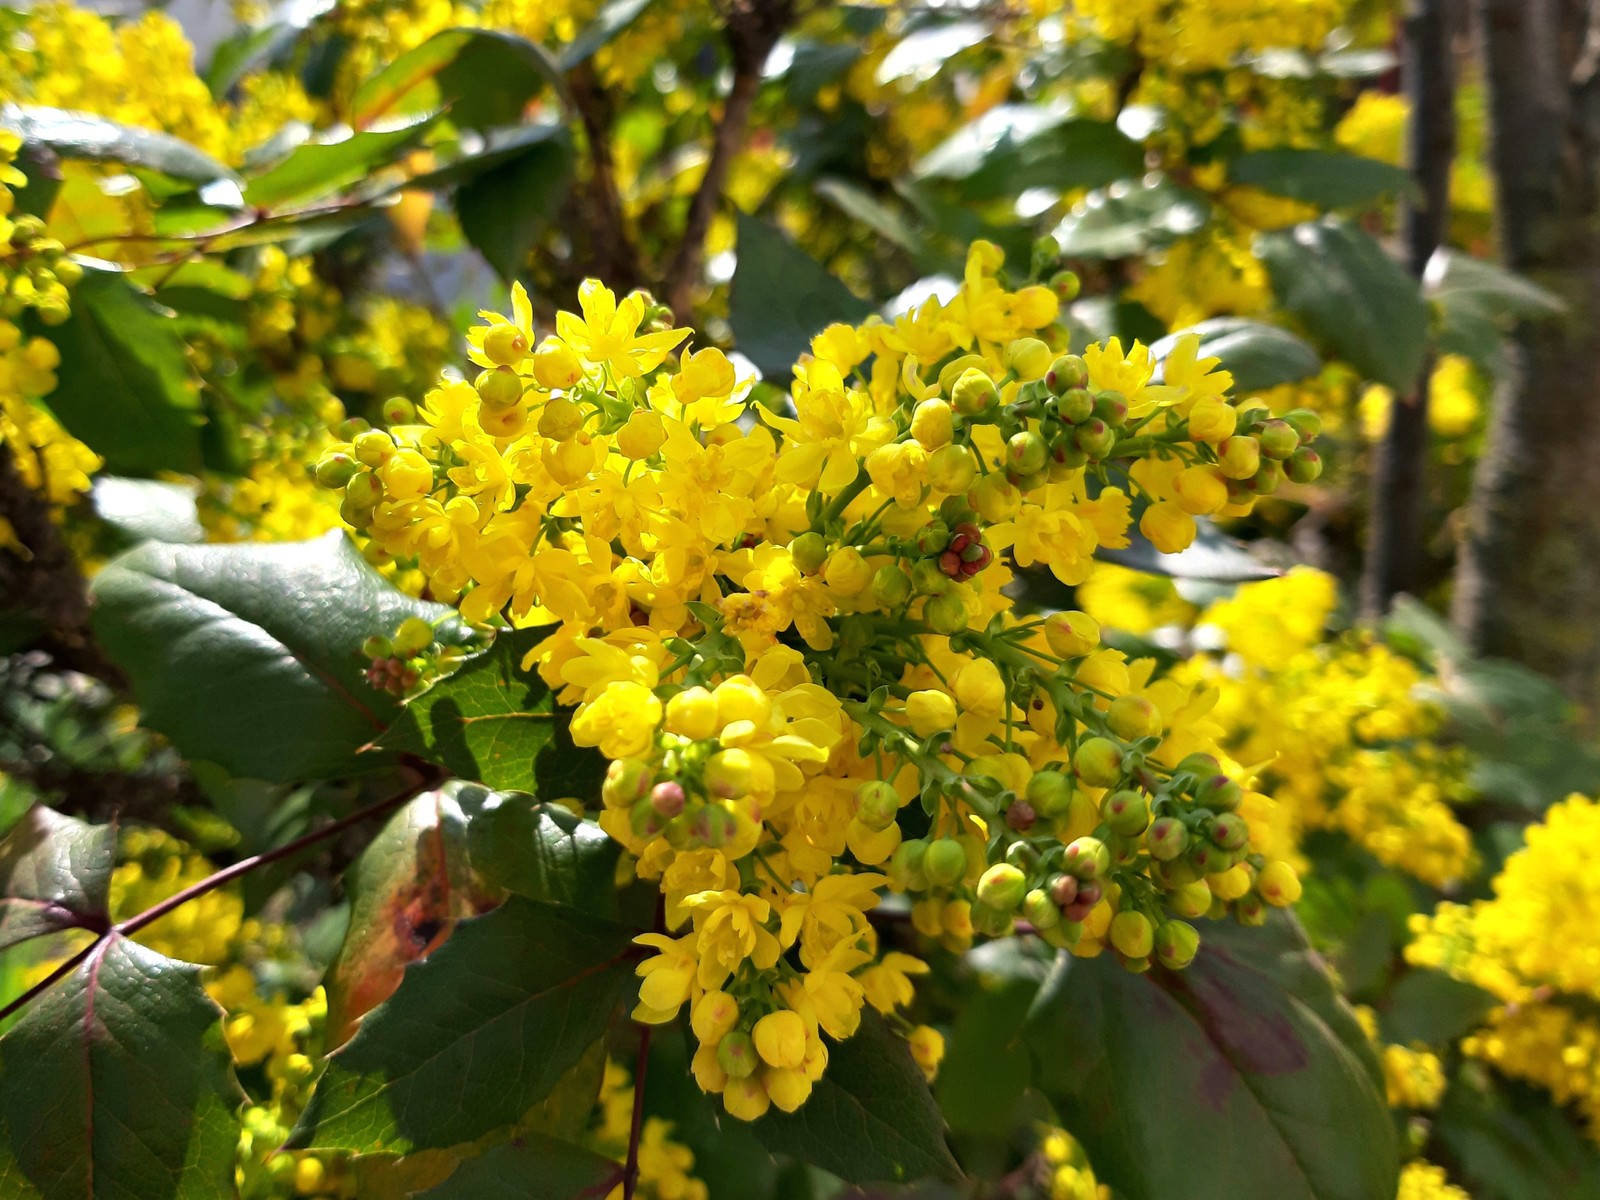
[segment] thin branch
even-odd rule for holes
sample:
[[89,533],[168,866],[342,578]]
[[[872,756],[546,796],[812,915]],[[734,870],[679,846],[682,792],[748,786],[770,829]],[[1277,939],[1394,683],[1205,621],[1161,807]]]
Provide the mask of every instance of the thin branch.
[[689,322],[694,292],[702,277],[706,240],[723,195],[732,162],[744,145],[749,120],[760,86],[764,64],[777,41],[795,18],[794,0],[733,0],[727,15],[726,36],[735,69],[730,91],[715,127],[712,147],[705,173],[691,201],[683,236],[665,279],[666,301],[680,324]]
[[639,279],[638,254],[627,232],[611,149],[612,109],[591,65],[586,63],[572,71],[567,81],[571,104],[583,126],[589,149],[589,169],[587,183],[590,203],[585,214],[587,219],[592,271],[614,288],[626,290]]
[[641,1144],[644,1109],[644,1089],[653,1025],[642,1025],[633,1081],[634,1095],[627,1157],[623,1172],[623,1200],[634,1200],[639,1177],[639,1153]]
[[180,891],[129,919],[113,925],[92,943],[64,962],[49,975],[0,1010],[0,1023],[15,1014],[73,971],[106,937],[131,936],[185,904],[255,870],[290,857],[373,817],[389,812],[442,781],[443,773],[431,764],[408,758],[404,766],[416,777],[402,790],[276,848],[241,860]]

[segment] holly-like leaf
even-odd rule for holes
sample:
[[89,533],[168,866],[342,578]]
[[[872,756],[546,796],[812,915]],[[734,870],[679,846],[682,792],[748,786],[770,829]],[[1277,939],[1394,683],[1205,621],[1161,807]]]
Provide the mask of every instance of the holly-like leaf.
[[473,812],[467,834],[474,868],[490,883],[529,898],[581,909],[602,917],[615,917],[618,908],[614,878],[619,847],[593,823],[558,805],[542,803],[523,793],[487,793]]
[[1416,384],[1427,347],[1427,310],[1417,282],[1361,227],[1333,217],[1258,236],[1255,250],[1265,265],[1278,301],[1335,356],[1349,363],[1368,378],[1402,392]]
[[1091,259],[1128,258],[1167,244],[1202,227],[1208,218],[1208,203],[1202,194],[1159,178],[1147,182],[1122,184],[1090,193],[1064,218],[1053,233],[1064,256]]
[[110,475],[100,475],[94,478],[91,495],[96,515],[120,536],[124,545],[150,540],[188,544],[204,541],[204,530],[199,521],[195,485],[157,480],[133,479]]
[[245,200],[253,206],[268,209],[278,208],[291,201],[304,203],[329,194],[368,176],[374,170],[393,163],[418,140],[434,118],[429,114],[382,130],[358,131],[336,141],[302,143],[264,173],[251,180],[244,191]]
[[1295,334],[1264,322],[1241,318],[1222,317],[1211,319],[1173,333],[1150,345],[1152,358],[1159,363],[1164,361],[1181,338],[1191,335],[1200,336],[1199,357],[1215,357],[1221,360],[1221,367],[1233,374],[1235,391],[1239,393],[1259,391],[1309,378],[1321,371],[1322,363],[1314,348]]
[[87,824],[42,806],[31,807],[0,841],[0,951],[31,938],[75,928],[104,929],[109,924],[108,893],[115,852],[116,835],[114,826]]
[[193,145],[170,135],[119,123],[97,115],[51,107],[8,104],[0,108],[0,126],[17,134],[24,142],[45,146],[62,158],[104,163],[116,163],[152,172],[200,188],[223,184],[216,192],[238,198],[237,178],[227,167]]
[[417,1195],[417,1200],[573,1200],[602,1196],[623,1178],[621,1165],[583,1147],[550,1137],[530,1133],[466,1161],[443,1183]]
[[1403,193],[1411,187],[1410,175],[1404,167],[1343,151],[1286,147],[1254,151],[1239,156],[1229,163],[1229,180],[1326,209],[1348,208],[1369,204],[1387,195]]
[[271,9],[260,23],[232,34],[217,45],[203,75],[211,95],[221,100],[251,70],[273,59],[292,45],[298,37],[318,19],[334,9],[337,0],[282,0]]
[[491,914],[463,922],[438,951],[408,967],[400,987],[390,999],[366,1016],[354,1038],[333,1054],[292,1139],[293,1145],[396,1152],[461,1144],[514,1121],[545,1097],[603,1033],[615,1010],[636,991],[630,930],[573,911],[513,896]]
[[1005,105],[990,110],[945,140],[916,165],[912,173],[918,180],[947,179],[959,181],[959,192],[966,200],[983,200],[1015,195],[1026,188],[1039,187],[1060,191],[1100,187],[1136,177],[1143,172],[1144,153],[1140,144],[1119,130],[1114,123],[1070,118],[1042,105]]
[[436,112],[448,108],[450,120],[459,127],[481,129],[518,123],[527,105],[549,83],[561,83],[561,70],[542,46],[513,34],[484,29],[456,28],[443,30],[401,56],[362,83],[353,98],[349,120],[356,129],[367,129],[386,117]]
[[456,786],[450,785],[419,795],[394,814],[361,854],[345,883],[351,899],[351,915],[344,941],[327,977],[329,1046],[337,1046],[349,1039],[361,1017],[390,996],[399,985],[406,965],[441,946],[460,919],[487,911],[498,898],[475,879],[468,848],[469,819],[456,799]]
[[1188,970],[1130,974],[1108,958],[1073,959],[1063,954],[1035,1003],[1027,1035],[1037,1058],[1036,1081],[1062,1112],[1064,1122],[1085,1145],[1099,1175],[1130,1200],[1182,1195],[1188,1200],[1236,1200],[1241,1196],[1271,1196],[1283,1200],[1366,1200],[1394,1195],[1399,1168],[1396,1141],[1375,1057],[1348,1008],[1290,920],[1276,917],[1273,927],[1225,933],[1208,925],[1201,953]]
[[851,1183],[904,1182],[927,1178],[958,1180],[962,1174],[947,1144],[944,1121],[924,1076],[911,1057],[908,1046],[872,1010],[866,1010],[856,1036],[829,1048],[829,1068],[804,1105],[791,1115],[774,1109],[754,1124],[755,1133],[768,1148],[830,1172]]
[[72,294],[71,317],[49,333],[60,352],[57,389],[49,396],[49,407],[68,430],[104,457],[110,472],[136,475],[162,470],[197,472],[201,463],[200,394],[176,323],[114,271],[86,270]]
[[28,1008],[0,1042],[0,1194],[19,1200],[102,1200],[157,1196],[173,1200],[210,1200],[233,1193],[239,1095],[221,1036],[220,1011],[202,990],[199,966],[175,962],[114,933],[100,942],[82,964]]
[[587,799],[595,796],[606,765],[597,751],[574,746],[569,735],[570,712],[558,706],[536,670],[522,670],[524,656],[551,632],[551,626],[500,633],[490,648],[410,702],[378,744],[391,750],[409,752],[445,766],[456,777],[485,784],[492,789],[530,792],[549,799],[572,796]]
[[479,175],[460,187],[454,201],[464,237],[481,252],[504,281],[512,282],[522,274],[529,254],[542,233],[548,229],[569,186],[571,169],[571,149],[564,139],[550,139],[530,146],[521,154]]
[[752,361],[768,379],[783,381],[797,358],[808,350],[811,338],[832,322],[859,322],[874,310],[870,303],[855,296],[845,284],[771,225],[741,214],[738,219],[737,259],[731,286],[729,319],[738,350]]
[[448,608],[406,597],[367,564],[347,538],[336,532],[314,542],[191,546],[145,543],[108,563],[92,584],[93,624],[104,648],[128,674],[145,723],[167,735],[189,759],[215,762],[235,775],[277,782],[330,777],[390,761],[384,753],[356,754],[397,715],[397,701],[366,683],[360,645],[372,633],[390,632],[412,614],[438,623],[447,641],[465,636]]

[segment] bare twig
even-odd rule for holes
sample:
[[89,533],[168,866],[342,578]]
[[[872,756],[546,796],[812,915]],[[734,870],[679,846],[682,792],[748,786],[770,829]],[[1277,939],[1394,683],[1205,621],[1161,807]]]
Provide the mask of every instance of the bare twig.
[[644,1088],[653,1026],[642,1024],[633,1080],[634,1094],[627,1157],[623,1172],[623,1200],[634,1200],[639,1176],[639,1152],[641,1143],[644,1109]]
[[618,290],[632,288],[640,276],[637,251],[628,234],[616,181],[610,142],[612,115],[610,103],[591,66],[587,63],[572,71],[567,81],[572,106],[583,126],[589,149],[589,171],[586,183],[590,202],[587,214],[591,261],[590,269]]

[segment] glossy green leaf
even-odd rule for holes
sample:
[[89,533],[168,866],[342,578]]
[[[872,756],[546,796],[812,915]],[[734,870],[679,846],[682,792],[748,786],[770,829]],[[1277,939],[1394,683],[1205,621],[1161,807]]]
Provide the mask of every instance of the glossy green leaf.
[[109,922],[108,894],[115,853],[116,833],[112,825],[91,825],[36,804],[0,840],[0,950],[29,939],[74,928],[104,929]]
[[1425,297],[1440,304],[1448,312],[1454,305],[1468,305],[1498,319],[1553,317],[1565,311],[1565,303],[1558,296],[1528,279],[1493,262],[1446,248],[1435,251],[1424,272],[1423,291]]
[[326,977],[328,1045],[342,1045],[354,1031],[356,1021],[395,992],[407,965],[441,945],[460,919],[487,911],[498,898],[475,878],[468,848],[468,817],[456,798],[457,785],[449,785],[417,796],[394,814],[367,846],[344,881],[352,904],[344,942]]
[[912,176],[919,180],[945,179],[958,181],[960,194],[970,201],[1012,196],[1027,188],[1039,187],[1061,192],[1082,188],[1097,188],[1138,177],[1144,169],[1144,149],[1110,122],[1071,118],[1053,109],[1031,105],[1005,105],[990,110],[950,136],[915,165]]
[[549,230],[570,184],[572,157],[570,148],[564,140],[547,140],[531,146],[518,156],[480,174],[459,188],[454,201],[463,234],[508,284],[524,275],[528,257],[541,235]]
[[48,334],[61,352],[57,386],[48,399],[49,406],[67,429],[104,457],[108,471],[121,474],[143,474],[162,470],[197,471],[201,464],[200,405],[198,388],[176,323],[115,272],[88,269],[73,291],[71,317]]
[[586,61],[628,28],[649,6],[654,0],[606,0],[577,36],[561,50],[558,60],[560,71],[571,71]]
[[1375,159],[1338,150],[1287,148],[1275,148],[1244,153],[1229,163],[1229,180],[1326,209],[1347,208],[1370,204],[1385,196],[1406,192],[1412,184],[1406,168]]
[[1434,1137],[1450,1158],[1451,1181],[1467,1189],[1473,1200],[1591,1200],[1600,1197],[1600,1147],[1543,1090],[1504,1080],[1481,1071],[1463,1076],[1447,1091],[1443,1105],[1432,1121]]
[[603,1032],[615,1011],[636,994],[631,931],[569,910],[514,896],[488,915],[463,922],[439,950],[409,967],[396,994],[365,1018],[355,1036],[331,1057],[292,1140],[294,1145],[401,1152],[466,1142],[514,1121],[545,1096]]
[[1373,1200],[1395,1194],[1399,1156],[1377,1062],[1351,1011],[1346,1007],[1295,925],[1279,916],[1268,928],[1233,930],[1207,924],[1200,956],[1185,972],[1128,973],[1109,957],[1076,960],[1064,954],[1041,990],[1028,1024],[1040,1086],[1062,1112],[1064,1124],[1084,1143],[1097,1174],[1127,1199],[1237,1200],[1241,1196],[1268,1196],[1283,1200]]
[[1418,1042],[1439,1048],[1471,1032],[1498,1003],[1493,995],[1471,984],[1432,970],[1413,970],[1407,972],[1389,992],[1378,1014],[1384,1041],[1404,1045]]
[[1333,356],[1348,362],[1367,378],[1402,392],[1416,384],[1426,351],[1428,332],[1427,312],[1417,282],[1360,226],[1330,218],[1258,236],[1256,247],[1280,303]]
[[413,753],[446,767],[454,776],[500,790],[529,792],[552,799],[574,796],[588,800],[597,794],[606,763],[595,750],[573,746],[569,731],[571,712],[559,706],[535,669],[523,670],[522,663],[527,653],[551,632],[551,626],[500,633],[490,648],[410,702],[378,744],[389,749]]
[[1023,1020],[1037,991],[1039,981],[1022,978],[976,980],[962,989],[962,1007],[950,1032],[935,1088],[941,1112],[956,1133],[1008,1136],[1014,1128],[1018,1106],[1031,1080],[1031,1060],[1021,1036]]
[[898,40],[882,58],[875,74],[876,82],[882,87],[909,77],[918,82],[929,79],[963,51],[982,43],[993,34],[987,22],[972,20],[920,25]]
[[130,544],[150,540],[178,543],[196,543],[204,540],[204,531],[199,521],[194,485],[154,480],[132,479],[110,475],[101,475],[94,478],[91,495],[96,515]]
[[29,1007],[0,1042],[0,1114],[5,1136],[0,1142],[0,1194],[15,1200],[130,1200],[134,1197],[168,1200],[213,1200],[233,1193],[240,1100],[221,1035],[220,1011],[201,988],[201,967],[171,960],[116,934],[105,938],[78,968]]
[[617,910],[615,871],[619,848],[594,822],[583,819],[559,805],[541,803],[525,793],[486,793],[474,807],[467,835],[473,866],[488,882],[528,898],[581,909],[602,917],[615,917]]
[[924,265],[935,266],[934,256],[916,224],[903,212],[857,184],[844,179],[831,177],[818,180],[814,186],[814,192],[834,204],[847,217],[865,226],[874,233],[904,250]]
[[398,58],[361,84],[351,102],[350,125],[364,130],[383,118],[404,114],[413,115],[448,110],[450,120],[459,127],[481,129],[518,123],[528,103],[549,83],[560,85],[561,70],[540,45],[513,34],[484,29],[458,28],[441,31]]
[[794,362],[809,349],[810,339],[833,321],[858,322],[874,311],[872,304],[854,295],[842,282],[770,224],[741,214],[738,219],[737,260],[731,286],[729,318],[737,349],[755,364],[767,378],[778,382],[786,379]]
[[1131,257],[1167,244],[1202,227],[1208,218],[1208,203],[1201,194],[1160,179],[1148,182],[1123,185],[1090,193],[1064,218],[1053,233],[1064,255],[1071,258],[1108,259]]
[[270,61],[289,48],[299,36],[317,20],[335,8],[337,0],[282,0],[268,12],[265,20],[249,28],[240,30],[218,43],[204,74],[205,83],[214,97],[222,98],[251,70]]
[[438,167],[409,178],[394,190],[440,189],[465,184],[497,168],[515,163],[536,147],[556,143],[561,145],[568,161],[562,164],[562,170],[569,170],[571,150],[565,127],[553,122],[537,122],[524,125],[486,130],[481,135],[473,132],[464,133],[454,158],[446,158]]
[[1152,359],[1163,362],[1180,338],[1190,335],[1200,336],[1199,356],[1220,358],[1222,367],[1233,375],[1235,393],[1248,393],[1300,381],[1315,375],[1322,369],[1322,363],[1314,348],[1295,334],[1264,322],[1244,318],[1218,317],[1175,332],[1151,345]]
[[426,115],[384,130],[356,131],[338,141],[308,141],[299,145],[283,159],[248,183],[243,194],[250,205],[266,209],[279,208],[291,201],[304,203],[324,197],[368,176],[372,171],[397,162],[417,141],[432,122],[432,115]]
[[580,1200],[585,1197],[601,1197],[621,1180],[621,1165],[581,1146],[541,1135],[527,1135],[466,1161],[443,1183],[417,1195],[418,1200]]
[[8,104],[0,108],[0,128],[10,129],[26,142],[45,145],[62,158],[116,163],[149,171],[197,186],[224,184],[217,192],[237,197],[237,178],[226,166],[189,143],[167,134],[122,124],[97,115],[51,107]]
[[830,1172],[849,1183],[904,1182],[927,1178],[958,1180],[962,1174],[947,1144],[944,1118],[904,1039],[894,1034],[873,1010],[864,1010],[859,1031],[850,1039],[829,1047],[829,1068],[804,1105],[791,1115],[773,1109],[754,1125],[756,1136],[769,1148]]
[[[348,539],[338,532],[305,543],[187,546],[147,543],[111,561],[92,583],[93,624],[104,648],[128,674],[145,723],[167,735],[187,758],[215,762],[234,774],[282,783],[338,775],[389,761],[385,754],[356,755],[386,727],[399,708],[394,698],[366,683],[360,645],[371,633],[391,632],[409,615],[445,622],[452,610],[403,595],[366,563]],[[442,627],[447,638],[461,636],[454,621]]]

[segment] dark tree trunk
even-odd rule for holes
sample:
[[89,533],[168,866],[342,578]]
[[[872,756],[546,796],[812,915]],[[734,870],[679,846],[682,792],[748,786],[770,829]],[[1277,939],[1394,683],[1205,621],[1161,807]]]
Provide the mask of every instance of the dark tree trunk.
[[1511,372],[1500,391],[1463,533],[1454,616],[1459,631],[1476,652],[1513,658],[1552,676],[1593,715],[1600,707],[1600,312],[1600,213],[1596,190],[1600,133],[1600,0],[1476,0],[1489,90],[1491,156],[1497,183],[1498,238],[1505,264],[1559,295],[1568,308],[1561,318],[1521,326],[1516,333]]
[[[1409,102],[1408,155],[1415,193],[1403,206],[1401,231],[1408,269],[1419,280],[1431,256],[1447,236],[1450,207],[1450,168],[1455,153],[1454,70],[1452,59],[1453,0],[1409,0],[1402,25],[1402,85]],[[1397,594],[1418,592],[1425,570],[1423,518],[1428,440],[1428,381],[1433,363],[1426,358],[1410,393],[1395,398],[1386,435],[1378,447],[1373,471],[1370,519],[1362,585],[1362,608],[1369,617],[1382,617]]]

